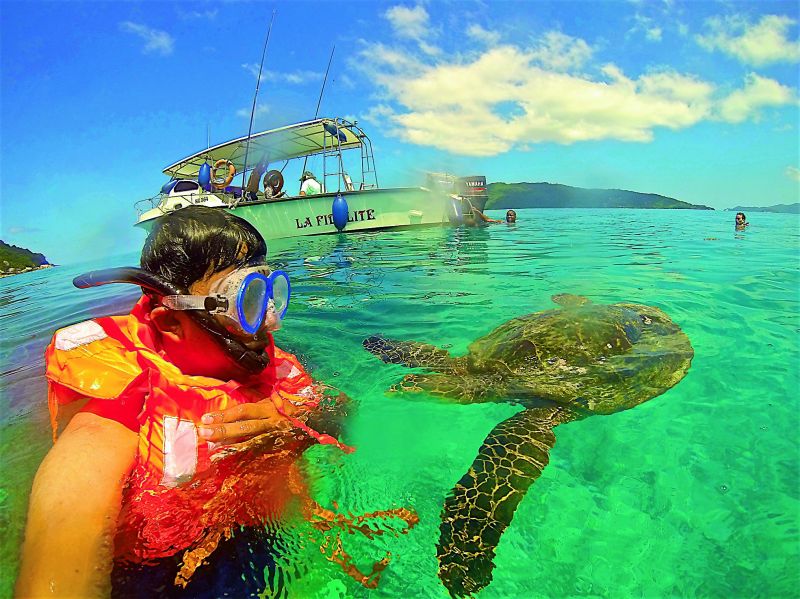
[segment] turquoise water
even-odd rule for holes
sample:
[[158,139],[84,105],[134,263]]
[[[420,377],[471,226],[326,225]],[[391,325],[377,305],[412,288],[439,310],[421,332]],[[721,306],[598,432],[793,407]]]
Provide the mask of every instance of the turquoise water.
[[[409,534],[373,539],[345,536],[344,546],[364,568],[390,550],[393,558],[377,590],[366,591],[326,560],[314,543],[295,544],[304,569],[288,579],[290,597],[448,597],[437,577],[436,546],[440,512],[446,494],[472,462],[486,433],[520,408],[507,404],[449,405],[425,397],[409,398],[384,393],[407,369],[383,363],[362,349],[361,340],[372,334],[424,341],[464,353],[469,342],[514,316],[554,307],[549,296],[564,292],[587,295],[596,303],[630,301],[658,306],[685,330],[696,352],[687,378],[663,395],[624,413],[590,418],[558,427],[549,466],[528,492],[498,547],[493,582],[478,595],[483,598],[579,596],[596,597],[794,597],[800,583],[800,219],[792,215],[752,214],[747,232],[733,232],[733,212],[601,210],[520,210],[518,224],[471,229],[440,228],[302,239],[271,250],[271,259],[293,276],[293,300],[277,344],[299,355],[315,377],[339,387],[359,403],[345,439],[359,449],[349,456],[321,446],[306,454],[316,500],[355,513],[400,506],[414,507],[422,520]],[[134,289],[116,285],[82,292],[71,287],[71,277],[88,268],[121,264],[116,260],[25,274],[0,281],[2,392],[0,520],[3,529],[1,597],[13,582],[27,496],[35,469],[50,444],[41,355],[54,328],[92,316],[125,311],[137,297]]]

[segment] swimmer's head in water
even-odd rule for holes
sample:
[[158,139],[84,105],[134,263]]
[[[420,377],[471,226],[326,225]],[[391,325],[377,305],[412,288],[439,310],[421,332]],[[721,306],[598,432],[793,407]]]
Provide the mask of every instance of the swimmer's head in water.
[[506,221],[509,223],[515,223],[516,219],[516,212],[513,210],[508,210],[506,214]]
[[[250,223],[223,210],[198,206],[190,206],[164,216],[156,224],[145,242],[141,258],[141,269],[122,268],[91,272],[76,278],[75,285],[82,288],[112,283],[131,283],[139,285],[158,305],[164,297],[199,299],[202,305],[196,306],[175,305],[172,309],[189,309],[192,321],[205,330],[211,337],[239,366],[253,373],[263,371],[270,359],[265,350],[270,340],[264,331],[277,328],[289,298],[288,277],[283,273],[272,273],[264,264],[267,248],[263,237]],[[225,293],[210,294],[212,282],[215,290],[225,282]],[[200,285],[204,290],[193,295]]]
[[248,222],[225,210],[203,206],[190,206],[183,209],[172,212],[158,220],[144,244],[140,264],[142,268],[164,279],[177,287],[186,290],[194,283],[208,276],[233,267],[237,269],[257,261],[264,260],[267,254],[267,246],[261,234]]

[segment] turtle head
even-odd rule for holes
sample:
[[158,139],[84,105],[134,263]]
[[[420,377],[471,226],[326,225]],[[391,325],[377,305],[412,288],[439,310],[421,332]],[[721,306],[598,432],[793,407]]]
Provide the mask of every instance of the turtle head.
[[564,308],[577,308],[582,306],[591,304],[591,300],[583,296],[565,293],[564,293],[551,296],[551,300],[555,303]]

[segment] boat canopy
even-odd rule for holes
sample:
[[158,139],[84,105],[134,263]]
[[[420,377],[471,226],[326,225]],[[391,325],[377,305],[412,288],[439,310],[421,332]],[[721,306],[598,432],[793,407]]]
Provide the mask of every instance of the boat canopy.
[[[262,162],[276,162],[301,157],[361,147],[363,134],[358,127],[341,119],[321,118],[250,135],[249,142],[247,136],[226,142],[204,150],[181,160],[165,168],[163,173],[175,179],[195,179],[198,175],[201,165],[206,162],[212,165],[219,160],[228,160],[235,166],[237,173]],[[246,152],[248,165],[244,164]]]

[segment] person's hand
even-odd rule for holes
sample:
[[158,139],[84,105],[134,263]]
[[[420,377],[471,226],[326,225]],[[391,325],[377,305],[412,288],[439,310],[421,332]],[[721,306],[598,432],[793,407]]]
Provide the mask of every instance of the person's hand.
[[290,424],[285,417],[281,416],[271,400],[268,398],[258,402],[242,404],[220,411],[204,414],[201,419],[201,425],[198,432],[202,440],[222,444],[245,440],[266,433],[290,428]]

